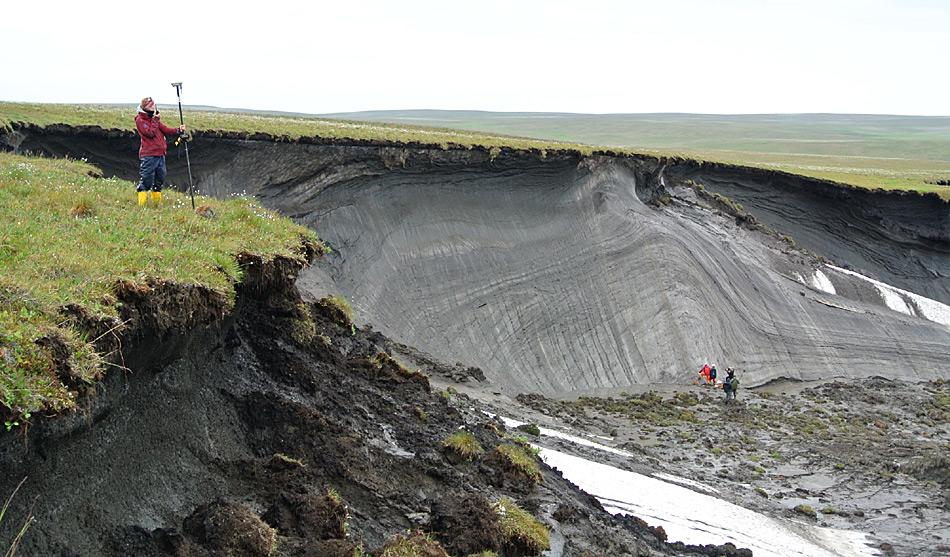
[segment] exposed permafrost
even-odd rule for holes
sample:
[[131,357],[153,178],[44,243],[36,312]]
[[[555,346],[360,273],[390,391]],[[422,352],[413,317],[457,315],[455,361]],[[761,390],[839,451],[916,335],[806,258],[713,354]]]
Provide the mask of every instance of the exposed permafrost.
[[[950,333],[947,326],[864,305],[883,304],[873,285],[854,293],[841,274],[819,267],[848,303],[809,298],[783,278],[800,272],[811,285],[811,262],[700,203],[668,194],[688,177],[743,204],[756,219],[818,254],[853,267],[878,269],[881,279],[950,304],[945,273],[930,280],[918,271],[945,267],[945,206],[923,196],[881,195],[827,188],[795,178],[755,170],[664,162],[656,159],[506,151],[495,156],[487,150],[315,142],[288,143],[198,136],[193,146],[204,153],[194,172],[200,191],[219,197],[242,191],[314,228],[337,250],[325,262],[304,273],[303,281],[314,296],[330,291],[346,296],[356,308],[358,321],[375,323],[381,331],[444,361],[463,361],[482,370],[497,391],[552,394],[692,379],[695,367],[705,360],[724,362],[742,369],[746,387],[783,377],[808,380],[844,375],[863,376],[869,368],[896,378],[926,379],[945,376]],[[30,130],[33,137],[18,143],[21,149],[87,158],[105,171],[135,178],[125,156],[127,139],[90,138],[84,130]],[[171,163],[172,182],[186,170]]]
[[819,527],[784,519],[772,518],[717,498],[671,483],[542,447],[540,454],[543,461],[562,472],[566,478],[600,500],[607,511],[617,514],[634,514],[652,525],[664,527],[670,541],[681,541],[688,544],[719,544],[730,543],[751,549],[756,556],[789,557],[861,557],[879,555],[870,547],[867,535],[859,532]]
[[853,271],[832,265],[826,266],[835,271],[861,279],[870,283],[877,288],[888,308],[909,315],[916,314],[908,304],[906,300],[910,300],[924,318],[950,327],[950,306],[937,301],[893,286],[876,280]]

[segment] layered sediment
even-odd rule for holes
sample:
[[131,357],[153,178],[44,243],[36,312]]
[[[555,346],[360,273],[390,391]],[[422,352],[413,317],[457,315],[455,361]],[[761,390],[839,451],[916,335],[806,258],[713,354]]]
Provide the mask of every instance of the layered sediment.
[[[334,254],[302,276],[301,285],[316,292],[336,291],[350,298],[361,322],[370,322],[389,335],[444,360],[479,366],[494,385],[510,392],[562,393],[654,382],[687,382],[702,361],[740,367],[749,386],[782,377],[807,379],[874,374],[913,379],[943,377],[950,354],[950,328],[912,296],[899,294],[901,311],[873,283],[827,266],[826,261],[944,303],[950,302],[950,243],[946,203],[932,195],[871,192],[781,173],[671,159],[574,153],[442,148],[438,146],[314,140],[277,141],[273,138],[223,134],[198,136],[191,149],[198,190],[215,196],[245,193],[313,228],[334,248]],[[62,128],[41,130],[23,127],[8,142],[19,149],[86,157],[109,173],[134,179],[135,138],[128,133]],[[741,216],[710,201],[693,184],[733,197],[744,206]],[[183,183],[183,162],[170,157],[171,180]]]

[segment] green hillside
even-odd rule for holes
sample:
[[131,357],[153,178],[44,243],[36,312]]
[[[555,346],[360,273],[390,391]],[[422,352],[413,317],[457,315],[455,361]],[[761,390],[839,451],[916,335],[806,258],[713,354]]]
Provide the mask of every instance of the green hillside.
[[[625,152],[675,156],[776,169],[872,189],[902,189],[936,193],[950,201],[950,188],[934,183],[950,180],[950,117],[843,115],[752,115],[636,114],[596,115],[549,113],[497,113],[470,111],[386,111],[317,115],[202,107],[202,111],[188,108],[187,121],[193,129],[265,133],[292,138],[307,136],[343,139],[415,142],[446,145],[550,149],[576,149],[586,154],[602,147]],[[130,129],[135,107],[116,105],[62,105],[0,102],[0,127],[13,123],[95,125],[107,128]],[[167,106],[166,122],[177,122],[177,110]]]
[[[416,142],[432,144],[471,146],[553,149],[559,148],[592,151],[592,146],[551,141],[499,136],[495,134],[392,124],[378,124],[322,118],[247,111],[193,110],[188,108],[185,122],[194,130],[209,130],[233,132],[262,133],[291,138],[308,137],[320,137],[334,139],[374,140],[400,142]],[[0,127],[8,127],[15,122],[36,124],[42,126],[57,124],[100,126],[109,129],[134,129],[135,106],[37,104],[0,102]],[[178,125],[177,107],[159,107],[163,114],[163,121],[170,125]]]
[[675,114],[618,114],[596,115],[559,113],[498,113],[471,111],[408,110],[347,113],[328,116],[357,120],[438,126],[598,145],[616,146],[635,151],[681,155],[693,158],[772,168],[872,188],[891,188],[938,192],[950,200],[950,188],[934,185],[937,180],[950,180],[950,117],[818,114],[727,115]]

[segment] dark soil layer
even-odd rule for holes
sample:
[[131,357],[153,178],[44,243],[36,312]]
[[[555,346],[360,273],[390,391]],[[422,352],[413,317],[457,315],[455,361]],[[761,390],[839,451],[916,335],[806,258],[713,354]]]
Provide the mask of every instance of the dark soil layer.
[[[501,426],[442,393],[433,392],[425,375],[378,354],[390,344],[380,333],[352,328],[340,315],[316,304],[305,305],[292,285],[297,269],[257,261],[259,271],[247,268],[256,262],[244,260],[246,282],[239,290],[236,310],[227,318],[180,331],[176,340],[166,335],[137,334],[124,351],[129,373],[111,372],[99,392],[87,395],[86,414],[38,420],[27,432],[0,435],[0,493],[9,494],[22,478],[28,478],[0,527],[0,540],[10,540],[32,508],[36,518],[21,548],[21,555],[191,555],[352,555],[358,543],[375,552],[396,535],[418,527],[458,554],[487,550],[510,556],[524,554],[500,536],[491,504],[506,495],[551,528],[553,555],[721,554],[724,548],[674,548],[662,542],[662,534],[634,519],[616,520],[549,468],[541,466],[541,484],[520,478],[493,457],[499,444],[511,444]],[[454,464],[443,454],[442,441],[460,427],[468,428],[485,450],[485,456]],[[141,324],[152,323],[160,315],[172,322],[173,307],[149,297],[164,291],[157,287],[138,304]],[[179,315],[188,315],[188,302],[182,299]]]
[[950,552],[950,464],[946,456],[950,450],[950,381],[914,383],[873,378],[865,380],[835,381],[814,385],[787,383],[740,391],[737,402],[724,403],[722,391],[706,387],[681,387],[663,394],[651,391],[604,397],[582,397],[572,400],[555,400],[536,395],[520,395],[517,400],[538,413],[519,417],[558,427],[613,437],[613,444],[640,456],[634,459],[620,459],[598,451],[594,457],[640,473],[666,472],[712,485],[734,503],[774,516],[808,516],[819,525],[869,532],[888,555],[932,555]]

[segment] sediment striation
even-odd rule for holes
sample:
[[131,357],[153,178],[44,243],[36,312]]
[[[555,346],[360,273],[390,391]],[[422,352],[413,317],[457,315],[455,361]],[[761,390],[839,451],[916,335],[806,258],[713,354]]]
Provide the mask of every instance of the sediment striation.
[[[901,311],[874,284],[827,266],[828,262],[935,300],[938,310],[950,301],[950,241],[948,204],[933,195],[867,191],[777,172],[683,160],[600,153],[517,151],[281,138],[200,133],[191,146],[198,190],[209,195],[252,194],[270,207],[316,229],[335,252],[302,275],[300,286],[315,293],[339,292],[351,299],[359,320],[445,361],[459,361],[481,368],[490,382],[508,392],[540,391],[550,394],[689,380],[703,360],[741,368],[747,386],[781,377],[807,379],[874,374],[910,379],[943,377],[950,357],[950,328],[911,295],[899,294]],[[133,180],[136,140],[130,133],[92,129],[19,127],[3,141],[19,150],[87,158],[108,173]],[[183,160],[168,157],[173,182],[186,183]],[[709,194],[725,195],[728,203],[711,199]]]

